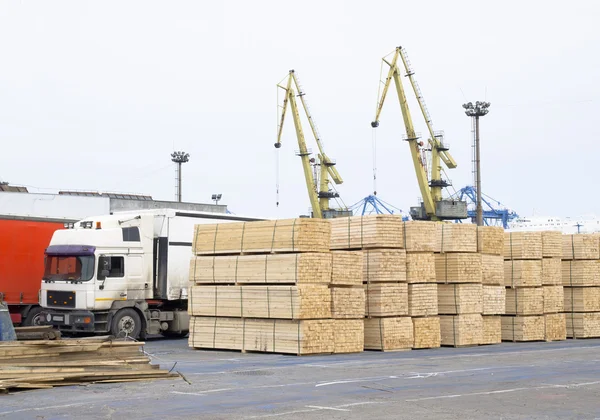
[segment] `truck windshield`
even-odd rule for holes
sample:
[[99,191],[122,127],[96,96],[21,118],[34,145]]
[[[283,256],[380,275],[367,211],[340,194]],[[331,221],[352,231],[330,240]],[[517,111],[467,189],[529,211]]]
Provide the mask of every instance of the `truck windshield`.
[[94,276],[94,256],[68,256],[46,255],[45,269],[43,278],[44,280],[59,281],[89,281]]

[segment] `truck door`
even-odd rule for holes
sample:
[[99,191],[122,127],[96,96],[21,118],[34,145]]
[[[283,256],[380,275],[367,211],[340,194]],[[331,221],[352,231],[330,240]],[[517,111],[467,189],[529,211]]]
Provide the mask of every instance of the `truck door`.
[[127,289],[126,268],[125,263],[126,259],[126,255],[101,255],[98,260],[98,267],[95,300],[95,309],[102,310],[110,308],[113,301],[123,300],[127,300]]

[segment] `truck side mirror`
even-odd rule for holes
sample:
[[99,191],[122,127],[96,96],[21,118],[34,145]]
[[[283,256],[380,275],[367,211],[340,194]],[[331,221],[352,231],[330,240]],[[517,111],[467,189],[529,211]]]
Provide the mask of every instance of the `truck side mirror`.
[[101,272],[101,276],[104,278],[109,276],[110,272],[110,271],[106,269],[102,269]]

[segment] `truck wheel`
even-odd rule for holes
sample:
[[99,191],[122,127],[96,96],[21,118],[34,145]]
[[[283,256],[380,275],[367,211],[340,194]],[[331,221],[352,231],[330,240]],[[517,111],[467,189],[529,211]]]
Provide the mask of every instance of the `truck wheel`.
[[38,326],[42,325],[42,320],[41,315],[40,315],[43,309],[41,307],[37,306],[32,308],[31,308],[23,324],[25,326]]
[[118,338],[128,336],[137,340],[140,337],[142,329],[142,322],[138,312],[131,308],[125,308],[118,311],[113,318],[112,323],[111,334]]

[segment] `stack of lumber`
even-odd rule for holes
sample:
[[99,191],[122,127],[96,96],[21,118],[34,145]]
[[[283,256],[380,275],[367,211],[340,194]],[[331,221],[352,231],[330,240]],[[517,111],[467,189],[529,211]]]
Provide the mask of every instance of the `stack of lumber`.
[[562,282],[561,263],[563,250],[562,235],[561,231],[545,231],[541,233],[542,237],[542,276],[543,298],[543,309],[545,324],[545,340],[549,341],[566,340],[566,318],[564,312],[564,290]]
[[598,235],[576,234],[574,235],[562,235],[562,283],[564,287],[564,304],[566,316],[566,335],[570,338],[583,338],[600,337],[600,254],[599,250],[600,246]]
[[92,383],[108,383],[141,381],[170,378],[178,376],[151,364],[149,359],[141,350],[144,342],[118,341],[111,341],[105,338],[92,338],[88,339],[11,341],[0,343],[0,393],[23,389],[44,389],[56,386],[68,386]]
[[506,292],[506,314],[502,318],[502,340],[509,341],[536,341],[545,339],[544,325],[544,290],[542,284],[543,250],[542,232],[506,232],[504,244],[504,269]]
[[435,251],[437,246],[437,222],[414,221],[404,223],[406,259],[406,278],[408,285],[408,315],[412,318],[414,343],[413,348],[417,349],[441,347],[441,339],[438,311],[438,293],[436,281]]
[[330,225],[328,221],[316,219],[291,219],[269,221],[199,225],[195,227],[193,249],[195,254],[190,263],[190,280],[192,284],[188,302],[191,317],[189,347],[202,348],[287,353],[300,355],[307,354],[363,351],[362,320],[364,316],[364,292],[362,288],[362,252],[330,252]]
[[481,344],[483,340],[483,318],[482,260],[478,248],[478,230],[476,225],[444,223],[437,223],[437,230],[435,262],[436,272],[436,280],[438,284],[438,310],[440,318],[441,345],[448,346],[468,346]]
[[[334,252],[352,252],[352,250],[361,250],[361,267],[359,280],[362,294],[361,321],[364,328],[364,349],[387,351],[410,349],[412,345],[412,325],[408,316],[408,291],[406,281],[406,253],[404,249],[406,234],[403,221],[399,216],[385,215],[373,215],[347,218],[331,219],[331,248]],[[352,300],[358,302],[359,299],[353,299],[355,288],[338,288],[345,301]],[[415,240],[409,233],[411,240]]]
[[477,250],[481,255],[482,278],[483,306],[482,310],[483,322],[482,344],[496,344],[501,343],[502,339],[501,334],[501,315],[505,315],[506,305],[506,291],[504,283],[504,229],[501,227],[489,226],[481,226],[477,228]]

